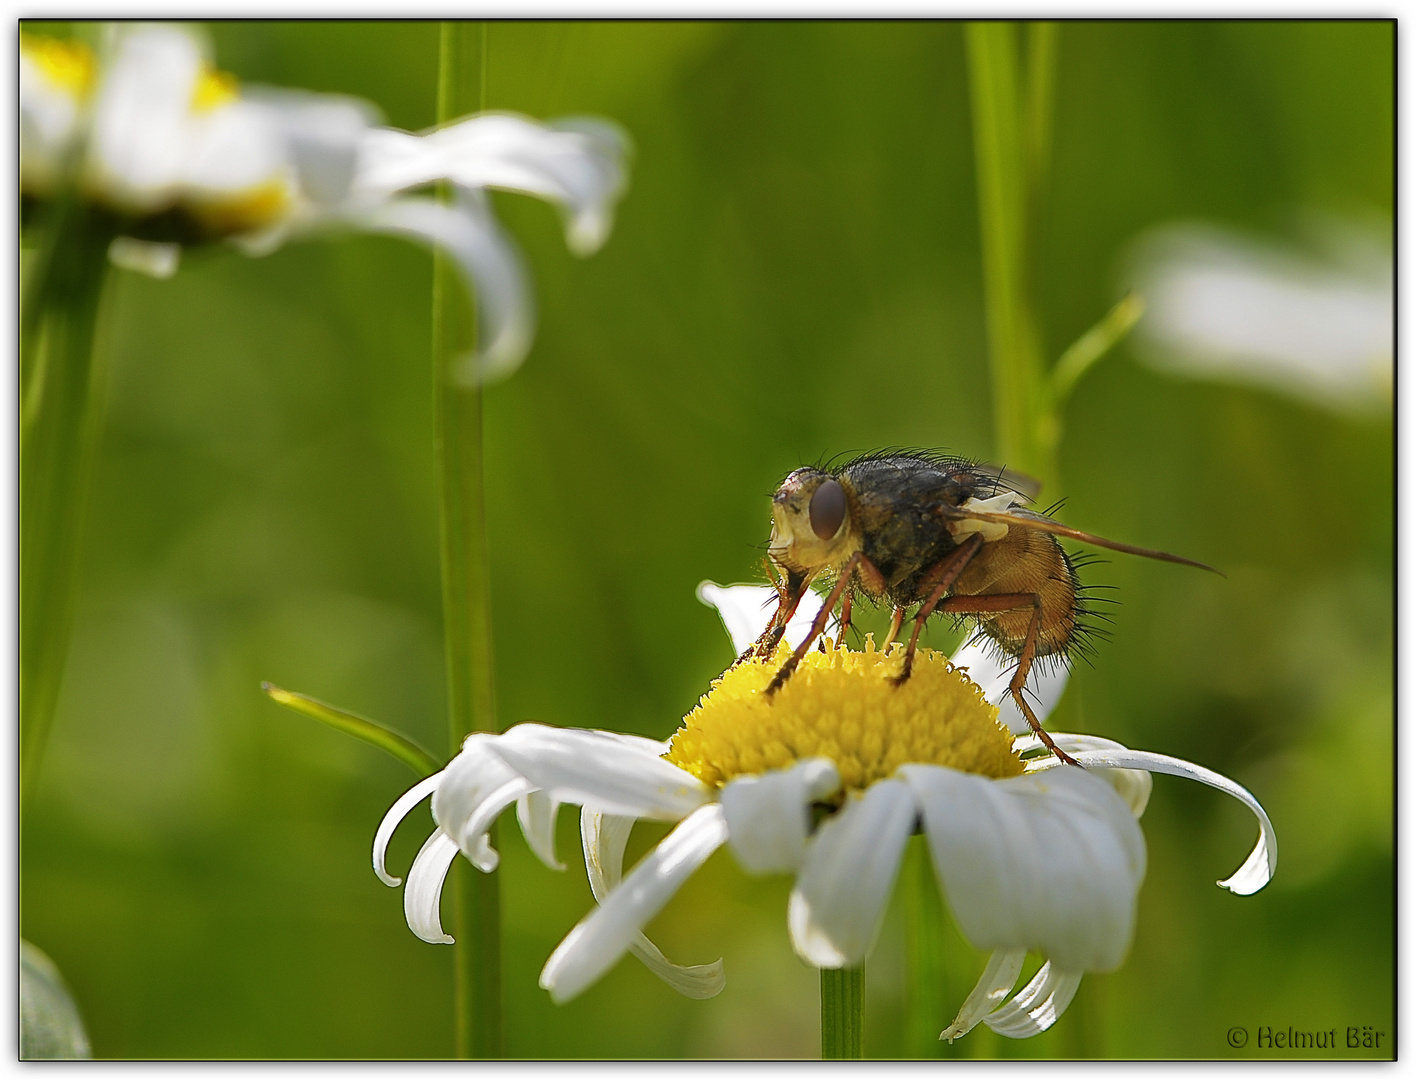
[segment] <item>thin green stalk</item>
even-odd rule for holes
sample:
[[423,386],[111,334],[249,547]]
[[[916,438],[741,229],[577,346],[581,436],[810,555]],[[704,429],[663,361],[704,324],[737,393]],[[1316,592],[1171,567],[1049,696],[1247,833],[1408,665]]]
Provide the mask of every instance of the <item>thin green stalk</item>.
[[858,967],[820,970],[821,1028],[821,1055],[823,1060],[863,1060],[863,1028],[865,993],[865,966],[863,961]]
[[[466,293],[451,262],[438,252],[434,258],[433,305],[433,364],[440,507],[444,626],[448,690],[449,750],[455,755],[469,731],[497,731],[494,692],[489,560],[485,523],[482,388],[459,385],[452,378],[454,359],[471,348],[475,337],[475,312],[460,299]],[[458,1058],[494,1058],[503,1056],[501,965],[500,879],[497,873],[483,874],[460,860],[453,877],[453,936],[455,940],[455,1045]],[[486,23],[444,22],[440,28],[438,120],[442,122],[485,108]]]
[[262,682],[262,690],[275,702],[379,748],[407,765],[424,778],[440,771],[442,766],[434,757],[417,744],[399,733],[360,715],[341,709],[306,695],[285,690],[268,682]]
[[21,337],[20,557],[20,724],[22,801],[32,794],[49,734],[66,660],[73,616],[76,568],[86,489],[100,425],[100,372],[96,357],[96,327],[107,266],[106,253],[111,234],[80,202],[65,200],[55,206],[42,250],[36,252],[23,303]]
[[944,914],[925,837],[920,835],[911,838],[902,868],[901,879],[905,934],[905,1044],[903,1057],[932,1059],[942,1057],[944,1044],[938,1037],[959,1005],[947,999],[946,948]]

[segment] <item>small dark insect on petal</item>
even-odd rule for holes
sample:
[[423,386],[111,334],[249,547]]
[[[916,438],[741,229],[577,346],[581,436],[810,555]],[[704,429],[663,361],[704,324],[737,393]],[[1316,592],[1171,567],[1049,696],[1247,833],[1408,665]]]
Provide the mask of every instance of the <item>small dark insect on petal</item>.
[[846,497],[842,485],[834,479],[828,479],[822,483],[812,495],[809,508],[810,523],[815,534],[822,540],[829,540],[837,534],[844,519],[846,511]]

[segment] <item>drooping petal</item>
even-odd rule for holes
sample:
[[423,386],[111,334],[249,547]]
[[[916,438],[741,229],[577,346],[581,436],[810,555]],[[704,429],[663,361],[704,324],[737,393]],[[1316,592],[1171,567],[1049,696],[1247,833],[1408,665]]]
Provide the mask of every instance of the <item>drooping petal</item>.
[[422,136],[386,129],[368,131],[361,146],[355,184],[356,194],[383,196],[445,178],[467,188],[498,188],[534,195],[555,203],[564,213],[568,246],[577,254],[590,254],[602,244],[611,227],[614,204],[625,184],[623,161],[626,140],[620,130],[602,122],[574,120],[546,126],[516,115],[488,113],[460,121]]
[[[720,586],[710,581],[702,581],[697,588],[697,595],[701,602],[717,610],[732,640],[735,652],[740,654],[756,641],[770,622],[777,606],[778,595],[775,589],[765,586],[743,585]],[[824,602],[820,594],[807,590],[785,630],[784,637],[790,646],[797,647],[805,637]],[[839,623],[834,614],[829,619],[824,633],[834,638],[839,637]]]
[[88,183],[117,207],[138,213],[161,209],[172,201],[188,150],[189,116],[202,65],[202,51],[191,33],[172,25],[143,25],[119,31],[94,104],[88,146]]
[[689,876],[727,840],[727,828],[720,806],[711,803],[692,812],[639,863],[624,881],[575,927],[548,960],[540,975],[540,984],[559,1003],[576,996],[613,966],[637,938],[643,926],[652,919]]
[[914,794],[906,783],[892,779],[875,783],[857,798],[850,798],[837,814],[820,825],[809,843],[804,864],[789,901],[788,921],[793,944],[799,956],[807,962],[823,969],[855,965],[863,958],[874,940],[908,840],[919,813]]
[[992,952],[983,973],[960,1009],[953,1023],[941,1033],[940,1038],[951,1042],[969,1031],[1003,1002],[1016,984],[1026,957],[1026,949],[999,949]]
[[983,1019],[987,1026],[999,1034],[1010,1038],[1019,1039],[1035,1036],[1051,1027],[1069,1005],[1082,979],[1082,972],[1058,968],[1050,959],[1039,970],[1034,977],[1015,998]]
[[810,832],[812,803],[836,792],[840,786],[839,773],[834,762],[825,757],[802,760],[788,769],[734,779],[723,788],[720,797],[729,831],[729,846],[744,869],[751,873],[760,874],[795,871],[801,866]]
[[555,855],[555,824],[560,804],[544,792],[534,790],[520,796],[517,801],[517,815],[523,834],[532,850],[544,864],[553,869],[564,870],[565,866]]
[[159,279],[167,279],[174,275],[180,262],[181,248],[179,244],[173,243],[142,241],[130,237],[118,236],[111,242],[108,252],[109,261],[116,267]]
[[480,192],[462,191],[455,206],[423,198],[399,198],[351,215],[353,223],[373,231],[407,236],[444,248],[460,268],[476,300],[478,345],[474,353],[460,361],[453,375],[467,386],[493,381],[511,374],[525,357],[533,337],[535,323],[533,301],[518,254],[489,211]]
[[[1008,688],[1017,664],[1016,659],[1003,657],[987,638],[977,635],[954,653],[950,661],[957,667],[966,668],[971,680],[983,689],[986,700],[999,707],[999,718],[1015,735],[1030,732],[1030,725],[1008,692]],[[1032,665],[1024,691],[1039,722],[1044,724],[1065,691],[1070,673],[1066,664],[1045,658]]]
[[408,883],[404,891],[404,909],[409,928],[421,939],[430,943],[453,943],[454,939],[442,931],[439,906],[441,890],[451,864],[458,851],[458,845],[439,828],[429,837],[420,850],[409,873]]
[[527,723],[515,726],[496,739],[496,752],[519,774],[560,802],[571,802],[609,813],[671,821],[681,819],[708,800],[711,793],[697,778],[637,746],[606,738],[597,732]]
[[[635,820],[629,817],[603,814],[585,808],[581,816],[581,831],[588,879],[597,902],[602,902],[620,883],[624,850]],[[641,931],[630,943],[628,950],[658,977],[683,995],[700,1000],[716,996],[726,985],[722,958],[710,964],[685,966],[671,963]]]
[[1277,839],[1271,823],[1261,804],[1247,789],[1230,779],[1196,764],[1165,755],[1122,748],[1080,752],[1074,756],[1081,765],[1148,770],[1193,779],[1228,794],[1248,807],[1258,820],[1260,834],[1255,846],[1242,866],[1231,877],[1216,882],[1220,886],[1240,895],[1250,895],[1265,886],[1275,873],[1277,860]]
[[487,873],[497,865],[497,856],[485,836],[488,826],[502,810],[533,787],[494,750],[499,736],[475,731],[464,740],[462,750],[448,765],[436,790],[432,803],[433,816],[444,832],[460,841],[467,857]]
[[288,160],[295,170],[302,195],[320,206],[333,207],[350,199],[362,139],[379,120],[378,110],[369,103],[352,97],[280,88],[251,87],[242,99],[265,110],[267,123],[282,136]]
[[373,868],[379,879],[389,886],[398,886],[402,880],[387,873],[385,863],[387,845],[398,825],[417,803],[436,790],[444,774],[436,773],[417,783],[400,797],[385,815],[376,831],[372,853]]
[[[1153,786],[1150,773],[1144,770],[1092,767],[1088,772],[1108,781],[1128,803],[1137,818],[1141,817],[1148,803]],[[1053,732],[1051,737],[1062,750],[1071,755],[1090,750],[1127,749],[1120,743],[1095,735]],[[1042,749],[1044,744],[1034,735],[1028,734],[1014,739],[1014,750],[1023,754]],[[1027,761],[1025,767],[1029,773],[1061,763],[1049,750],[1046,755]]]
[[918,796],[936,873],[963,934],[976,948],[1035,948],[1070,970],[1111,970],[1122,962],[1131,936],[1137,894],[1146,866],[1144,840],[1129,807],[1107,782],[1072,767],[997,781],[937,766],[907,765],[898,770]]

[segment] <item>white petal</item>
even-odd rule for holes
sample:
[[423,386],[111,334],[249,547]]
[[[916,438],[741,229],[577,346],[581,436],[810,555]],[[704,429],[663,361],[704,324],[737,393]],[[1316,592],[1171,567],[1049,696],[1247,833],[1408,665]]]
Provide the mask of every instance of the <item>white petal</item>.
[[1214,227],[1182,224],[1162,228],[1142,241],[1134,275],[1148,308],[1137,330],[1144,355],[1158,367],[1194,376],[1226,379],[1264,386],[1305,398],[1328,409],[1362,410],[1390,406],[1394,340],[1393,276],[1390,229],[1339,226],[1339,250],[1323,258]]
[[458,845],[439,828],[431,835],[420,850],[409,873],[408,883],[404,891],[404,909],[409,928],[421,939],[430,943],[453,943],[454,939],[442,931],[439,912],[441,890],[451,864],[458,851]]
[[50,78],[43,65],[30,56],[22,40],[19,56],[19,141],[22,190],[35,194],[49,194],[59,181],[59,173],[79,128],[80,103],[72,89],[58,84]]
[[709,799],[710,792],[695,776],[638,747],[608,738],[597,732],[527,723],[518,725],[498,738],[495,751],[522,776],[557,800],[591,807],[609,813],[664,820],[679,820]]
[[918,795],[935,869],[964,937],[977,948],[1034,948],[1072,970],[1110,970],[1122,963],[1131,935],[1137,894],[1145,868],[1145,843],[1131,810],[1107,782],[1071,767],[997,781],[936,766],[907,765],[898,770]]
[[850,798],[838,813],[821,824],[810,841],[804,865],[789,901],[789,928],[796,952],[807,962],[821,968],[836,968],[858,964],[873,942],[896,877],[905,846],[919,814],[914,795],[906,783],[892,779],[874,783],[861,796]]
[[355,189],[368,193],[390,193],[445,178],[468,188],[494,187],[539,196],[557,204],[565,214],[568,246],[578,254],[589,254],[602,244],[610,229],[614,203],[624,188],[624,137],[619,130],[601,122],[567,121],[548,127],[522,117],[506,114],[482,114],[421,136],[386,130],[370,132],[362,145]]
[[242,98],[268,111],[269,124],[281,133],[286,149],[286,157],[296,171],[301,192],[315,203],[330,207],[349,199],[362,140],[379,119],[377,111],[372,105],[357,98],[295,90],[253,87]]
[[708,804],[690,814],[636,866],[629,876],[574,928],[548,960],[540,975],[540,983],[558,1003],[573,998],[612,967],[637,939],[644,924],[654,917],[684,882],[728,837],[720,805]]
[[1277,860],[1277,839],[1271,823],[1261,804],[1247,789],[1230,779],[1196,764],[1160,754],[1124,749],[1084,752],[1074,755],[1077,761],[1084,766],[1107,766],[1117,768],[1139,769],[1179,776],[1198,781],[1228,794],[1248,807],[1258,820],[1261,831],[1255,846],[1244,863],[1231,877],[1217,882],[1220,886],[1240,895],[1250,895],[1265,886],[1275,873]]
[[201,48],[189,32],[170,25],[147,25],[126,29],[119,34],[96,97],[89,146],[90,183],[110,201],[123,208],[139,212],[159,209],[171,201],[187,155],[191,101],[202,68]]
[[1048,1029],[1063,1013],[1073,998],[1082,978],[1082,972],[1059,969],[1050,959],[1039,970],[1034,977],[1014,999],[984,1019],[985,1023],[998,1034],[1017,1039],[1031,1037]]
[[[740,655],[758,639],[771,621],[778,603],[778,593],[772,587],[748,585],[720,586],[710,581],[702,581],[697,588],[697,597],[706,605],[716,608],[732,640],[735,652]],[[803,596],[784,633],[785,641],[794,648],[804,640],[824,601],[820,595],[809,590]],[[828,620],[824,633],[834,638],[839,638],[839,622],[833,614]]]
[[[988,638],[976,635],[951,656],[951,663],[958,667],[967,669],[970,679],[983,689],[986,700],[999,707],[999,720],[1015,734],[1024,734],[1032,729],[1007,690],[1017,664],[1016,659],[1002,656]],[[1035,663],[1029,673],[1024,692],[1039,722],[1044,724],[1064,693],[1071,672],[1065,663],[1045,658]]]
[[[582,839],[588,876],[595,899],[602,902],[620,882],[624,850],[635,819],[623,816],[605,815],[587,809],[582,811],[581,822]],[[700,1000],[716,996],[726,984],[722,958],[710,964],[687,966],[672,964],[641,931],[630,943],[628,950],[658,977],[683,995]]]
[[181,246],[175,243],[142,241],[130,237],[118,236],[111,242],[108,252],[109,261],[115,266],[159,279],[167,279],[174,275],[180,262]]
[[729,846],[744,869],[755,874],[795,871],[801,866],[810,832],[812,803],[840,790],[840,777],[834,762],[825,757],[802,760],[788,769],[737,778],[722,788],[720,798],[729,830]]
[[[1137,818],[1141,817],[1148,803],[1153,786],[1150,773],[1144,770],[1120,769],[1093,767],[1088,772],[1108,781],[1128,803]],[[1082,751],[1111,749],[1125,750],[1122,744],[1109,739],[1092,735],[1054,732],[1051,737],[1062,750],[1074,756]],[[1021,754],[1043,749],[1043,743],[1034,735],[1028,734],[1014,739],[1014,749]],[[1062,763],[1048,750],[1046,755],[1027,761],[1025,767],[1029,773]]]
[[532,850],[544,864],[553,869],[565,870],[564,864],[557,859],[555,852],[555,824],[560,803],[552,799],[544,792],[534,790],[521,796],[517,801],[517,815],[523,834]]
[[271,182],[294,177],[287,163],[283,136],[265,109],[237,99],[189,120],[187,140],[178,174],[183,196],[202,201],[232,196]]
[[373,847],[373,867],[376,874],[386,885],[395,886],[401,884],[401,879],[387,873],[385,863],[387,845],[398,825],[417,803],[436,790],[444,774],[436,773],[417,783],[400,797],[385,815],[377,829]]
[[951,1042],[969,1031],[1004,1000],[1016,984],[1026,957],[1026,949],[998,949],[991,953],[984,971],[951,1025],[941,1033],[940,1038]]
[[459,839],[468,858],[487,873],[496,867],[497,857],[485,837],[486,830],[498,814],[514,801],[533,787],[494,750],[500,736],[475,731],[464,740],[462,749],[444,771],[432,802],[433,817],[449,836]]
[[353,216],[351,220],[369,230],[408,236],[443,248],[459,266],[476,303],[478,344],[474,353],[460,361],[453,375],[468,386],[509,376],[520,364],[530,347],[534,332],[534,306],[519,256],[486,207],[484,199],[476,192],[460,192],[458,202],[452,206],[431,199],[411,198],[397,199]]

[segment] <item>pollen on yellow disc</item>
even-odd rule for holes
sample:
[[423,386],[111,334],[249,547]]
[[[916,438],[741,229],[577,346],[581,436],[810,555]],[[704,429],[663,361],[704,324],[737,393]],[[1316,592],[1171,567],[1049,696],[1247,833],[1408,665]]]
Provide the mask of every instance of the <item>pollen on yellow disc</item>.
[[719,677],[673,736],[666,759],[710,785],[721,786],[736,777],[789,767],[799,759],[824,756],[835,762],[845,787],[859,789],[891,776],[902,763],[936,764],[995,778],[1022,774],[1023,766],[1012,746],[1012,735],[998,722],[998,708],[985,702],[982,691],[940,653],[922,649],[916,653],[911,678],[897,687],[893,680],[903,663],[903,646],[896,644],[880,652],[868,636],[865,651],[850,651],[827,640],[826,652],[809,651],[789,680],[770,698],[765,688],[790,653],[784,643],[773,660],[742,662]]
[[20,38],[21,51],[37,65],[51,83],[78,98],[85,97],[93,83],[95,67],[92,51],[82,42],[74,39],[59,39],[21,33]]
[[202,72],[192,92],[191,108],[198,113],[209,111],[219,106],[235,100],[239,97],[239,83],[235,76],[208,66]]

